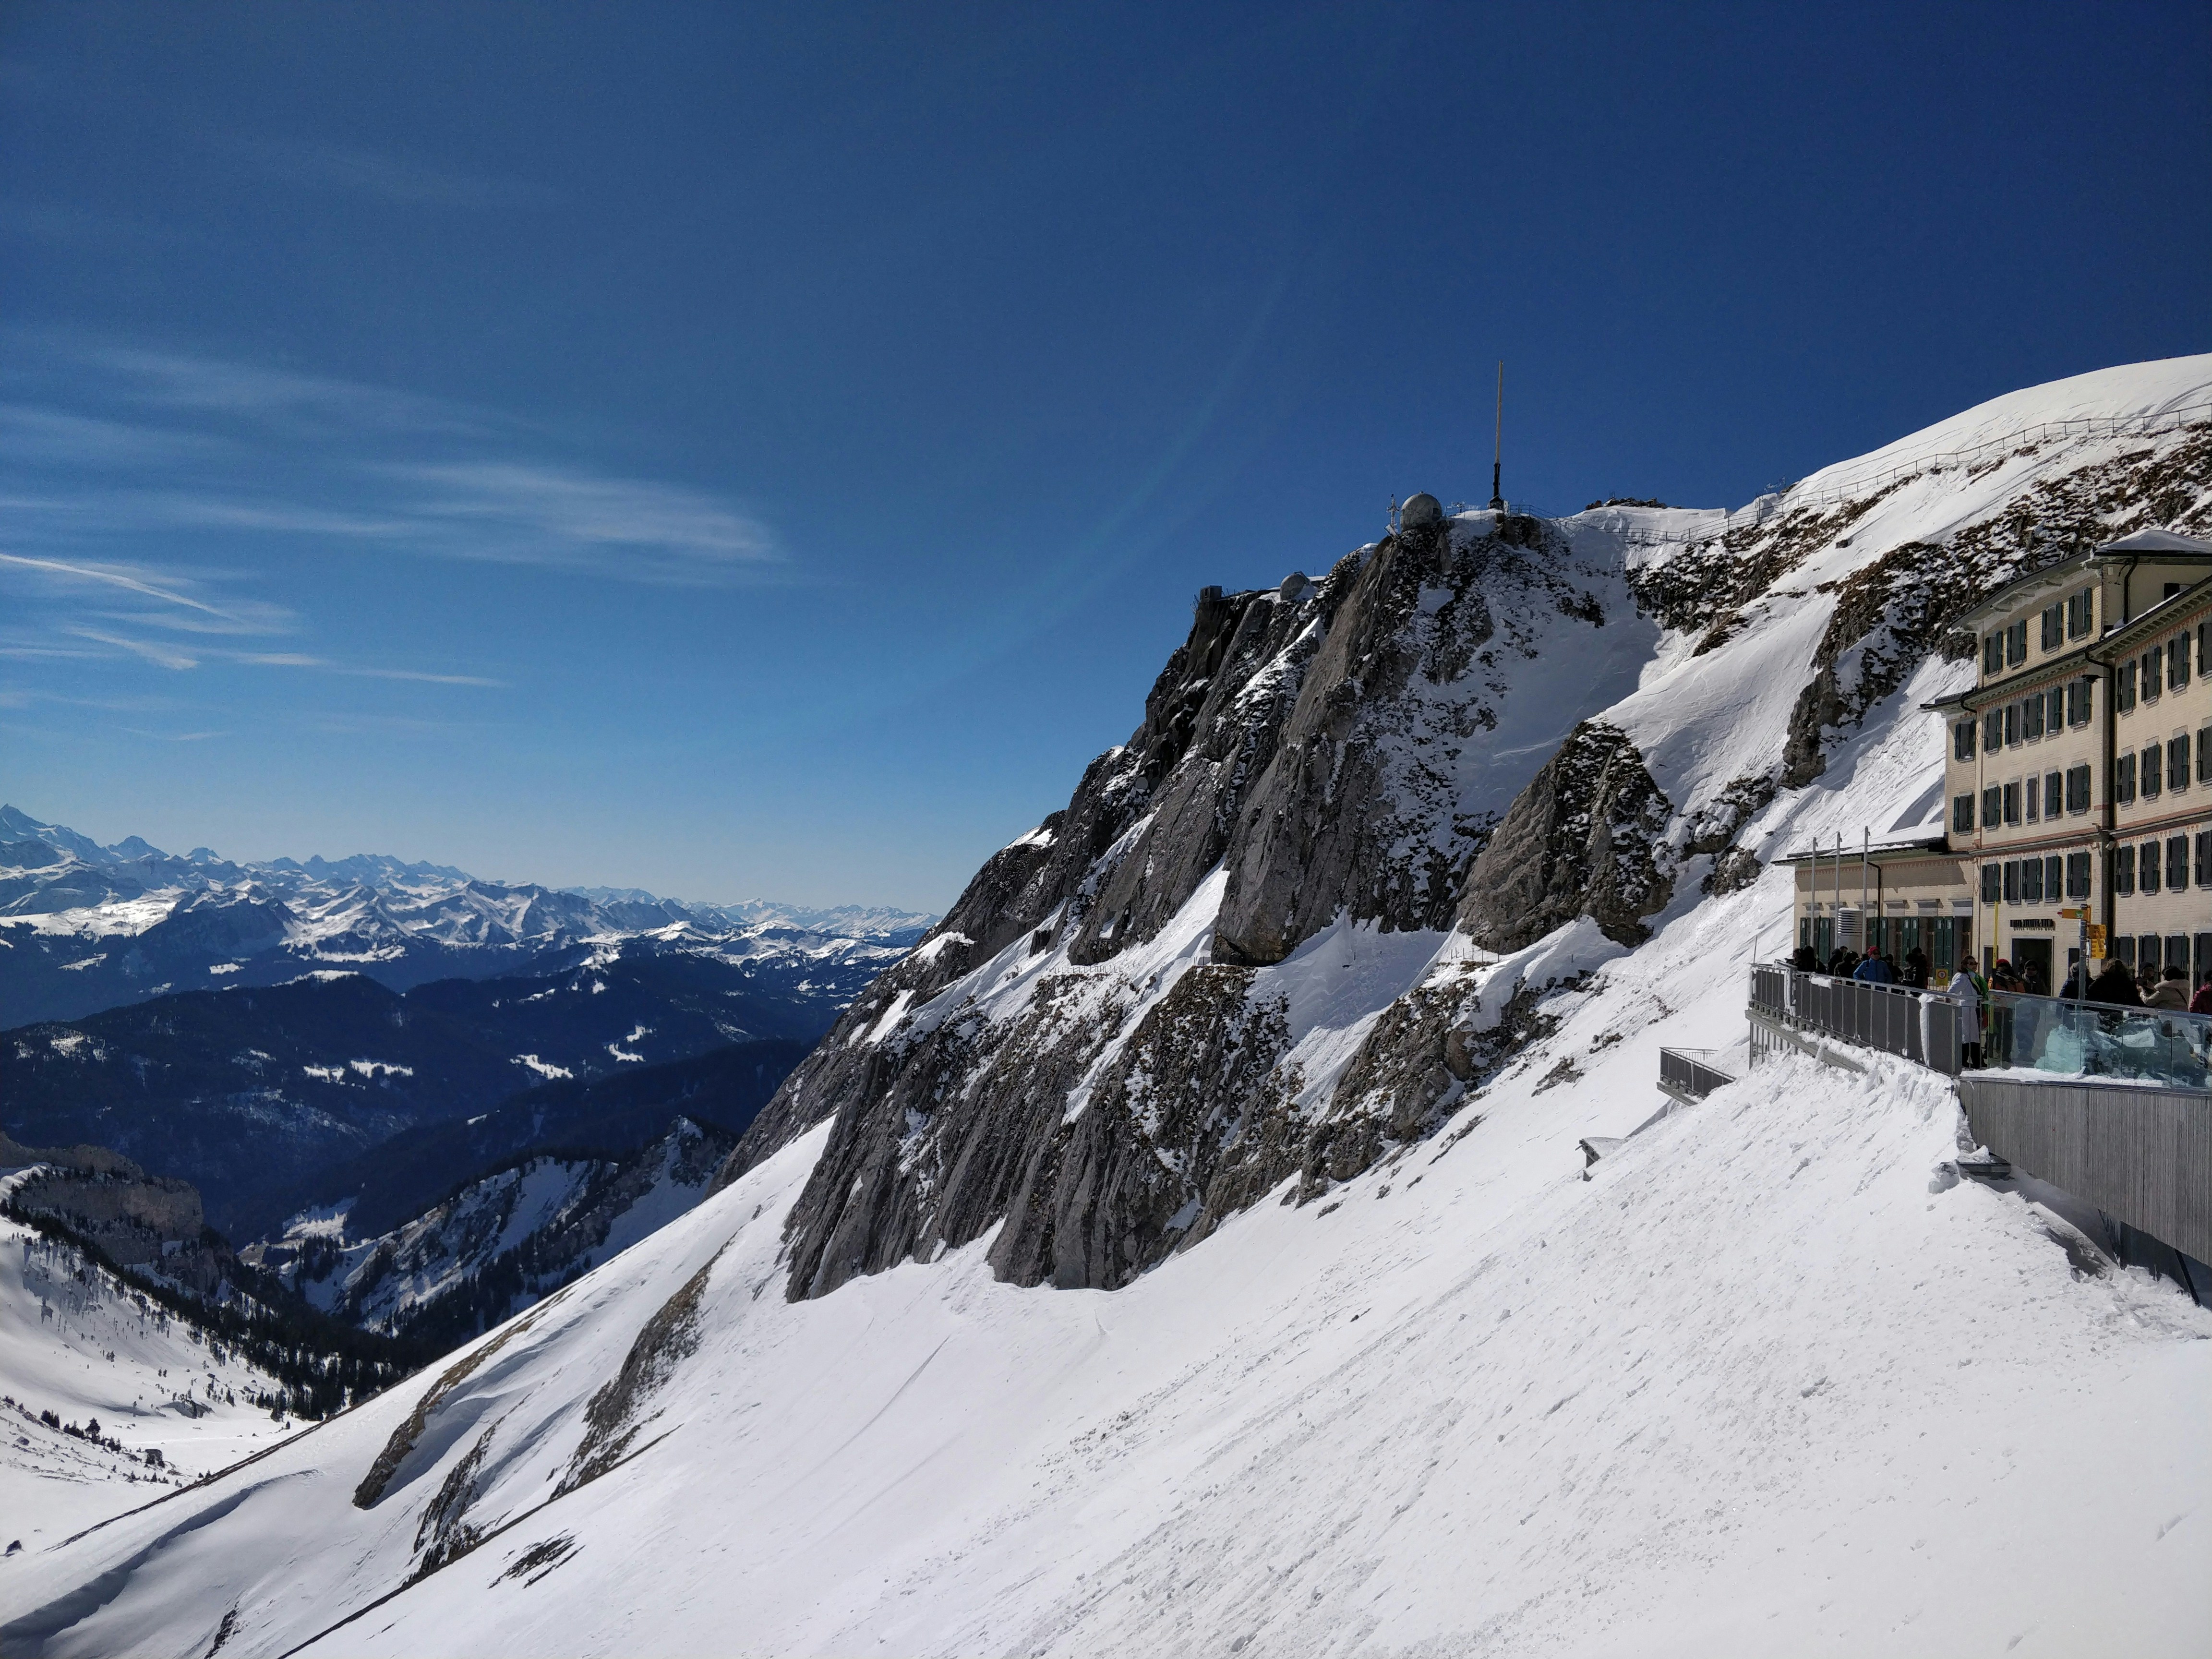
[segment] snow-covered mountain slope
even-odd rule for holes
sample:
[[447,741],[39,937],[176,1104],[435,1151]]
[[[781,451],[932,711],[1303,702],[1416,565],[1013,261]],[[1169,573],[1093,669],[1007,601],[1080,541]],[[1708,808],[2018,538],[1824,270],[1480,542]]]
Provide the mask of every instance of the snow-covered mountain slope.
[[2109,1267],[2055,1215],[1949,1174],[1956,1109],[1926,1079],[1778,1066],[1638,1137],[1580,1182],[1572,1139],[1647,1113],[1655,1045],[1739,1030],[1742,948],[1778,894],[1757,888],[1714,902],[1614,966],[1610,995],[1581,997],[1550,1041],[1588,1065],[1579,1084],[1540,1093],[1541,1064],[1492,1085],[1479,1127],[1340,1187],[1328,1206],[1261,1206],[1120,1291],[1044,1292],[998,1282],[981,1244],[793,1304],[778,1297],[784,1218],[823,1141],[813,1130],[687,1216],[455,1360],[217,1482],[0,1575],[0,1643],[22,1654],[200,1653],[228,1620],[227,1652],[337,1654],[1003,1653],[2193,1654],[2212,1607],[2212,1535],[2202,1523],[2212,1466],[2212,1318],[2165,1286]]
[[[1542,1028],[1541,986],[1594,969],[1588,945],[1635,946],[1661,918],[1754,878],[1765,860],[1815,829],[1936,827],[1942,747],[1917,703],[1968,671],[1948,627],[1979,595],[2033,563],[2150,522],[2202,529],[2212,521],[2212,357],[2104,371],[1967,413],[1875,457],[1921,456],[1920,470],[1836,468],[1741,516],[1607,507],[1556,523],[1479,511],[1350,553],[1322,580],[1204,602],[1128,744],[1094,761],[1067,808],[991,860],[933,935],[860,997],[740,1144],[734,1170],[825,1116],[834,1129],[794,1223],[793,1290],[804,1295],[991,1234],[994,1265],[1018,1282],[1115,1286],[1297,1176],[1302,1201],[1443,1127],[1507,1054]],[[1892,803],[1835,770],[1856,735],[1909,725],[1911,784]],[[1541,973],[1480,990],[1471,958],[1542,948]]]
[[454,868],[376,855],[234,864],[203,848],[179,859],[133,837],[112,847],[0,805],[0,1026],[71,1018],[169,992],[234,984],[275,985],[320,969],[360,971],[397,990],[443,977],[478,978],[571,966],[621,940],[637,949],[698,954],[744,967],[760,993],[781,997],[797,1022],[823,1028],[854,993],[915,941],[933,918],[881,908],[799,909],[759,902],[732,906],[682,903],[635,890],[566,890],[483,881]]
[[624,1653],[2197,1654],[2212,1608],[2212,1317],[2169,1285],[2115,1267],[2035,1189],[1959,1181],[1957,1107],[1936,1080],[1878,1060],[1861,1073],[1782,1060],[1637,1133],[1582,1180],[1581,1137],[1626,1137],[1655,1115],[1659,1045],[1728,1048],[1742,1036],[1746,966],[1787,924],[1790,878],[1765,860],[1818,831],[1921,823],[1942,749],[1923,700],[1955,679],[1947,623],[1989,585],[2084,538],[2212,517],[2212,358],[2113,370],[2017,395],[1730,518],[1616,506],[1555,523],[1480,514],[1354,551],[1322,581],[1206,601],[1131,742],[1094,763],[1067,809],[994,858],[934,935],[877,982],[783,1088],[698,1207],[428,1374],[204,1486],[0,1572],[0,1648],[12,1653]]
[[698,1202],[735,1139],[726,1131],[678,1117],[660,1138],[625,1156],[550,1154],[527,1158],[476,1180],[421,1214],[386,1232],[362,1237],[346,1227],[348,1204],[296,1217],[279,1239],[248,1246],[241,1255],[325,1311],[351,1324],[416,1340],[435,1352],[458,1346],[672,1222]]
[[[0,1216],[0,1548],[19,1539],[31,1551],[50,1547],[78,1528],[227,1466],[297,1431],[291,1419],[280,1424],[260,1401],[284,1395],[285,1385],[63,1243]],[[0,1174],[0,1200],[21,1183],[24,1173]]]

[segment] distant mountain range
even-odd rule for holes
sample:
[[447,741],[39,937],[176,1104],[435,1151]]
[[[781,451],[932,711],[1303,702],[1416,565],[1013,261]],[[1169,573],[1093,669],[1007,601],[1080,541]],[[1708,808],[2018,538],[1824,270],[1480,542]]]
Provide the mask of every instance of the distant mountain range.
[[[38,1022],[0,1035],[0,1122],[27,1143],[98,1145],[199,1187],[213,1224],[241,1239],[278,1227],[295,1207],[354,1193],[382,1165],[381,1144],[398,1134],[485,1115],[548,1083],[591,1079],[729,1049],[772,1057],[774,1074],[742,1108],[693,1107],[693,1115],[740,1129],[836,1012],[756,983],[750,963],[664,949],[662,940],[633,939],[599,946],[584,963],[547,975],[433,981],[401,994],[357,973],[329,971],[283,984],[175,993],[65,1022]],[[471,1138],[444,1147],[435,1178],[409,1191],[412,1207],[428,1204],[489,1164],[545,1143],[626,1151],[664,1130],[680,1108],[674,1103],[622,1136],[577,1135],[542,1105],[527,1108],[541,1134]]]
[[0,805],[0,1027],[76,1017],[171,993],[237,985],[275,986],[316,971],[356,972],[398,992],[435,980],[562,971],[617,947],[713,958],[741,969],[755,991],[783,998],[818,1033],[865,984],[922,936],[933,917],[880,908],[805,908],[758,901],[727,905],[683,902],[633,889],[560,889],[481,880],[451,866],[376,855],[234,863],[203,847],[178,857],[132,836],[112,846]]

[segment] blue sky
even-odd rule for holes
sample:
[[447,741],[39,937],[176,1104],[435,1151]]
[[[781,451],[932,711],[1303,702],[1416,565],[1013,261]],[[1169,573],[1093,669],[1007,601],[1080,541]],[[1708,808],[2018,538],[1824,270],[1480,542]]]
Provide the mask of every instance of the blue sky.
[[1088,757],[1126,736],[1202,584],[1268,585],[1374,537],[1392,494],[1486,496],[1492,364],[1508,362],[1507,493],[1554,511],[1613,493],[1725,505],[2016,386],[2212,345],[2212,121],[2203,91],[2212,16],[2203,4],[2100,7],[483,6],[9,6],[0,35],[0,798],[97,835],[249,857],[382,850],[512,878],[642,886],[684,896],[946,905],[981,859],[1063,802]]

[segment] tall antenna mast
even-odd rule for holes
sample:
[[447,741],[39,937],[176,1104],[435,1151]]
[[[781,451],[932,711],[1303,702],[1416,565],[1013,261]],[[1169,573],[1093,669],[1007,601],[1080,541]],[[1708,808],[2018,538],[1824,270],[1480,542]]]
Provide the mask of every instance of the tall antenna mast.
[[1498,370],[1496,445],[1493,461],[1493,492],[1489,506],[1494,511],[1504,512],[1505,507],[1500,488],[1500,478],[1502,462],[1503,362],[1499,361]]

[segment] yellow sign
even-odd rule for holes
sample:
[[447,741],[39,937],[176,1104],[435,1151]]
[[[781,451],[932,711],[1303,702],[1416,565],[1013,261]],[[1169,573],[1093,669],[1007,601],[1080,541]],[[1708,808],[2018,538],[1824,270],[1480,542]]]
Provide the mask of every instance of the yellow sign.
[[2089,953],[2094,957],[2101,957],[2106,954],[2106,931],[2104,926],[2100,924],[2091,924],[2087,929]]
[[2059,917],[2068,920],[2081,920],[2085,913],[2081,908],[2064,908],[2058,912]]

